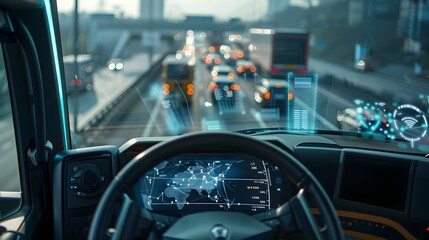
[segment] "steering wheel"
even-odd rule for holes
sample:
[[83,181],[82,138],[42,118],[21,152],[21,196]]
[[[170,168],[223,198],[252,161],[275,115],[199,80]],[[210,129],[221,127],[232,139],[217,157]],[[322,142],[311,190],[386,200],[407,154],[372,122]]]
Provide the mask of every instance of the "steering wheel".
[[[309,239],[343,239],[342,229],[332,203],[316,178],[311,174],[309,170],[290,154],[273,145],[242,134],[217,132],[187,134],[156,145],[139,154],[120,171],[107,188],[98,205],[91,223],[88,239],[92,240],[107,239],[132,239],[136,236],[146,239],[257,239],[271,239],[286,238],[288,234]],[[234,153],[241,153],[250,155],[268,162],[278,167],[288,179],[300,189],[296,195],[276,209],[264,213],[253,215],[229,211],[212,211],[189,214],[177,219],[170,217],[149,212],[134,201],[132,195],[133,187],[142,176],[163,161],[175,156],[185,153],[189,153],[202,150],[209,152]],[[312,213],[307,200],[309,195],[321,215],[316,219]],[[112,218],[118,216],[116,220]]]

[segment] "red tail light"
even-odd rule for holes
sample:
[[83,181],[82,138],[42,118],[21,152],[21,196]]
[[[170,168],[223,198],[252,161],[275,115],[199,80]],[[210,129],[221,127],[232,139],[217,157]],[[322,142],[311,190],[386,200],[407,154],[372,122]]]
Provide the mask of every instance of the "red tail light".
[[271,96],[269,91],[268,91],[264,93],[264,99],[269,100]]
[[169,95],[170,91],[170,89],[169,91],[170,87],[169,84],[164,84],[163,87],[163,94],[165,95]]
[[192,84],[188,84],[187,87],[187,93],[189,96],[193,95],[194,91],[194,85]]
[[212,90],[218,90],[218,85],[214,83],[210,83],[209,85],[209,89]]
[[235,84],[231,85],[230,89],[231,87],[231,90],[236,91],[240,90],[240,86],[238,84]]

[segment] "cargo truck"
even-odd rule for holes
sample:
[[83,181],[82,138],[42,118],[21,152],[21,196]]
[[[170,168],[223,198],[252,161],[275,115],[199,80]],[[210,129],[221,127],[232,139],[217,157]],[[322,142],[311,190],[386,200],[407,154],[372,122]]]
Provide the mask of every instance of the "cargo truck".
[[302,74],[306,74],[308,70],[309,42],[309,35],[305,30],[291,29],[262,29],[253,28],[249,29],[250,39],[249,51],[251,60],[256,64],[261,74],[265,77],[287,76],[287,73],[290,72]]

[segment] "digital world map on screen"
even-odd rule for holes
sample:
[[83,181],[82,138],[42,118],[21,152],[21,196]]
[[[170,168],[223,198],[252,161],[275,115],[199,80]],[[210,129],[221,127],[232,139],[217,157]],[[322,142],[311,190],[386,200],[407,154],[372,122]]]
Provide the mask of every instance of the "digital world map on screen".
[[232,209],[250,211],[257,211],[270,209],[270,187],[269,170],[266,163],[262,161],[253,159],[243,159],[239,157],[231,157],[224,159],[197,157],[177,158],[167,160],[158,165],[151,171],[141,178],[139,189],[139,193],[142,201],[145,208],[151,210],[195,210],[199,209],[214,210],[227,210]]

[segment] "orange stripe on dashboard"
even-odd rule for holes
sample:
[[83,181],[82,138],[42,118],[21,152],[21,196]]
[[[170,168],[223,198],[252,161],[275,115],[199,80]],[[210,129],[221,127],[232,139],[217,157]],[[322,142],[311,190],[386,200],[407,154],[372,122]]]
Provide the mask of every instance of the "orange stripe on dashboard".
[[[412,234],[401,225],[398,223],[390,219],[383,217],[367,214],[354,212],[339,210],[335,211],[339,217],[344,217],[357,219],[362,220],[372,221],[386,225],[394,229],[402,235],[405,239],[412,240],[418,240]],[[314,214],[320,214],[320,210],[315,208],[311,208],[311,212]]]
[[378,237],[373,235],[362,233],[348,230],[344,230],[344,235],[348,237],[351,237],[361,239],[381,240],[387,240],[384,238]]

